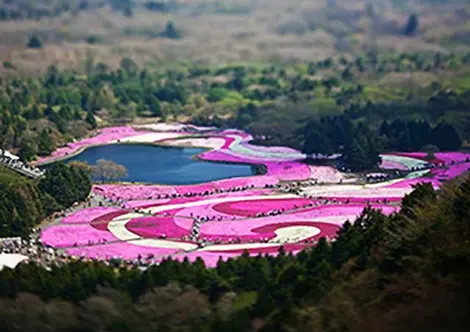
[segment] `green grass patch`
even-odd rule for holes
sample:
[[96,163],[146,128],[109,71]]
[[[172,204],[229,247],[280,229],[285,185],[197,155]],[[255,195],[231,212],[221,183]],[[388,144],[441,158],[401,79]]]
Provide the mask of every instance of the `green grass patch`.
[[258,297],[258,293],[256,292],[245,292],[240,294],[237,298],[234,303],[234,307],[235,311],[238,311],[250,308],[254,305],[256,304]]
[[309,104],[309,106],[316,111],[333,111],[338,109],[339,108],[336,103],[336,102],[333,98],[329,97],[319,97],[312,100]]
[[369,86],[365,86],[362,94],[365,99],[370,100],[373,102],[376,101],[390,101],[394,100],[401,99],[400,95],[391,91],[383,89],[383,88],[377,86],[371,85],[367,85]]
[[470,74],[461,77],[457,77],[453,79],[448,82],[449,86],[453,88],[456,92],[461,93],[465,92],[469,90],[470,90]]
[[14,183],[23,182],[24,180],[22,177],[4,166],[0,166],[0,184],[2,184],[9,185]]

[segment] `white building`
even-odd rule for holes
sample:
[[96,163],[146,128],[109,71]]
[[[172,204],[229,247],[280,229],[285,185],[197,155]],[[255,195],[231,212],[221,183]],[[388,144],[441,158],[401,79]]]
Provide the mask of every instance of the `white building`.
[[14,269],[18,264],[27,259],[28,259],[28,257],[20,254],[11,254],[1,253],[0,256],[0,272],[5,267],[10,267],[8,268]]
[[19,157],[15,155],[14,155],[8,151],[0,149],[0,157],[3,156],[7,157],[13,160],[19,160]]

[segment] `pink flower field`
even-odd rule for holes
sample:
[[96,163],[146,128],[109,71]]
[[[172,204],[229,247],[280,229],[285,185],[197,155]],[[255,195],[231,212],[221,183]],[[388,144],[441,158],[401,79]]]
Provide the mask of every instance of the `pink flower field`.
[[343,174],[341,172],[334,168],[329,166],[309,166],[310,170],[310,178],[315,179],[320,182],[333,183],[339,182],[345,178]]
[[66,224],[76,224],[91,223],[89,222],[98,218],[114,212],[121,211],[117,208],[109,207],[96,207],[92,208],[89,208],[81,210],[69,215],[61,220]]
[[145,257],[149,255],[155,256],[157,262],[163,258],[170,257],[178,252],[176,249],[155,248],[135,245],[131,243],[114,243],[99,246],[99,248],[88,246],[90,247],[73,248],[65,250],[69,255],[79,257],[87,257],[93,259],[106,259],[119,258],[127,260],[131,260],[137,258],[139,255]]
[[[216,147],[197,156],[203,160],[220,162],[257,164],[266,166],[266,174],[262,175],[221,180],[200,184],[179,186],[134,184],[102,184],[93,186],[93,193],[115,203],[112,207],[96,207],[80,210],[63,218],[59,224],[44,229],[41,235],[42,241],[49,246],[64,248],[69,255],[94,259],[122,258],[128,260],[151,255],[156,262],[168,257],[179,260],[187,257],[191,262],[200,257],[207,266],[215,266],[219,258],[226,259],[237,256],[247,250],[250,255],[267,254],[276,255],[280,246],[295,253],[311,245],[321,237],[332,239],[346,220],[354,221],[367,205],[379,209],[386,214],[397,212],[402,198],[417,183],[427,182],[438,188],[443,181],[459,176],[470,169],[469,155],[461,152],[436,153],[433,161],[426,160],[426,154],[417,152],[388,154],[384,157],[381,166],[385,174],[389,170],[421,170],[431,162],[441,166],[418,172],[408,172],[406,177],[392,181],[368,185],[353,183],[358,179],[349,177],[330,166],[314,166],[303,163],[301,152],[285,147],[264,147],[250,144],[251,135],[235,129],[219,132],[213,131],[205,133],[202,137],[224,139]],[[129,127],[103,128],[98,135],[69,145],[40,160],[40,162],[49,161],[74,153],[92,145],[109,144],[122,139],[136,137],[135,141],[153,140],[157,136]],[[318,180],[318,185],[311,184],[297,195],[280,192],[275,186],[284,182],[310,180]],[[186,133],[184,140],[191,142],[191,135]],[[164,142],[170,145],[174,138],[167,138]],[[200,133],[195,139],[201,139]]]
[[[188,235],[189,231],[189,227],[187,228],[182,228],[175,224],[173,216],[154,216],[150,217],[137,218],[132,220],[125,225],[128,230],[142,237],[147,238],[154,238],[162,236],[160,235],[165,235],[169,238],[175,239],[176,238],[180,238]],[[174,210],[173,213],[177,213]]]
[[77,225],[64,225],[66,224],[49,227],[42,231],[41,236],[42,242],[47,245],[58,248],[71,247],[75,245],[79,246],[94,245],[105,242],[117,241],[118,240],[111,232],[98,230],[89,224]]
[[43,163],[53,161],[73,154],[87,147],[98,145],[109,144],[114,141],[128,137],[136,136],[142,133],[129,126],[124,127],[117,127],[105,128],[100,131],[97,135],[80,141],[79,142],[69,143],[66,147],[60,148],[53,152],[51,156],[44,157],[37,160],[37,163]]
[[275,210],[282,209],[286,210],[290,210],[302,207],[313,203],[310,199],[294,198],[292,199],[273,200],[267,199],[264,200],[250,201],[230,202],[217,204],[213,209],[219,212],[223,213],[227,215],[233,215],[247,217],[254,216],[258,213],[266,213]]

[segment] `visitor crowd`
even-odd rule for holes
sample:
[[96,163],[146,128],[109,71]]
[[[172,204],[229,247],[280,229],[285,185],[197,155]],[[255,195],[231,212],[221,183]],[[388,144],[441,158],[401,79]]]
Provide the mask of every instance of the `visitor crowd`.
[[53,265],[60,265],[65,263],[70,259],[63,253],[59,253],[58,249],[43,245],[39,235],[39,229],[32,229],[32,232],[27,240],[19,237],[9,238],[4,238],[0,239],[0,254],[19,254],[27,257],[26,262],[33,262],[47,268]]
[[[258,189],[276,189],[283,192],[298,194],[313,201],[303,205],[295,205],[290,209],[281,208],[255,214],[250,216],[240,217],[241,219],[271,217],[294,212],[304,209],[334,204],[350,204],[350,199],[327,198],[302,194],[301,187],[322,184],[318,180],[312,179],[310,180],[279,184],[267,184],[257,187],[253,185],[235,186],[224,189],[218,189],[180,193],[162,193],[150,196],[149,199],[171,199],[197,197],[205,197],[224,193],[243,192]],[[53,265],[59,265],[74,260],[85,260],[85,258],[76,258],[68,256],[62,249],[55,249],[42,244],[39,234],[39,229],[34,229],[29,239],[12,238],[0,241],[0,253],[8,253],[19,254],[27,256],[29,262],[34,262],[49,268]],[[213,244],[234,244],[246,242],[237,237],[224,240],[212,237],[201,237],[201,227],[204,223],[213,221],[236,220],[235,216],[228,217],[209,215],[195,215],[191,213],[189,216],[178,216],[178,218],[192,218],[192,225],[188,236],[181,237],[183,241],[194,241],[201,247]],[[92,193],[86,201],[58,213],[54,217],[59,219],[78,210],[88,207],[103,206],[115,206],[127,210],[139,213],[151,215],[151,213],[143,209],[128,208],[127,201],[117,197],[113,193],[110,198]],[[136,266],[143,268],[149,265],[158,263],[159,258],[151,254],[146,257],[140,256],[132,260],[125,260],[114,258],[105,260],[106,264],[116,266]],[[447,166],[443,164],[430,164],[425,166],[414,168],[407,171],[397,171],[393,173],[383,173],[365,177],[367,182],[374,181],[382,181],[404,176],[409,173],[426,169]],[[0,162],[9,162],[18,167],[25,166],[22,162],[6,156],[4,152],[0,149]],[[110,244],[106,241],[89,242],[86,246]],[[376,199],[376,203],[387,204],[395,204],[385,199]],[[269,238],[261,238],[256,241],[264,243],[270,242]],[[164,211],[153,215],[166,216],[170,213]],[[305,244],[314,244],[314,240],[306,240]],[[167,234],[161,234],[159,238],[166,239]],[[365,199],[365,204],[373,203]],[[250,239],[248,243],[254,243]],[[140,239],[136,235],[136,240]],[[341,184],[342,180],[337,181]]]
[[[173,199],[182,198],[201,197],[205,197],[218,194],[228,193],[239,192],[256,189],[252,183],[251,185],[240,186],[236,186],[225,189],[221,189],[217,188],[216,189],[200,191],[189,191],[185,193],[163,193],[151,195],[148,196],[147,199]],[[102,195],[111,199],[122,205],[127,200],[119,198],[115,193],[106,193],[101,187],[97,186],[95,190],[102,193]],[[263,188],[274,188],[267,185]]]
[[[5,254],[18,254],[28,257],[20,263],[32,263],[37,264],[50,271],[52,266],[61,266],[74,261],[90,261],[92,260],[84,257],[74,257],[67,254],[62,250],[43,245],[40,238],[36,236],[39,231],[37,228],[30,238],[26,240],[19,238],[0,238],[0,255]],[[136,258],[127,260],[118,258],[104,259],[101,261],[106,265],[111,266],[129,268],[136,267],[143,269],[151,265],[158,264],[159,259],[153,255],[149,255],[145,257],[140,255]]]

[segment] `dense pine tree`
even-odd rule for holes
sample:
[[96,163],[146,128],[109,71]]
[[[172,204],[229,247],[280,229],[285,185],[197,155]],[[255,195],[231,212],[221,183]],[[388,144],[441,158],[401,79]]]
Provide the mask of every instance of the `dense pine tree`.
[[404,30],[404,34],[407,36],[411,36],[412,35],[418,30],[419,26],[419,22],[417,14],[414,14],[410,15],[407,23]]
[[27,44],[28,49],[29,48],[38,49],[43,47],[43,43],[39,37],[35,34],[33,34],[30,38]]
[[[245,331],[255,324],[260,331],[285,331],[336,330],[340,325],[342,330],[350,332],[376,330],[375,326],[384,326],[391,331],[409,330],[410,323],[419,331],[439,331],[434,326],[444,320],[446,326],[455,325],[458,332],[468,325],[467,305],[470,283],[467,241],[470,231],[467,224],[470,202],[470,180],[466,179],[437,192],[428,184],[417,186],[413,192],[404,199],[401,212],[390,216],[383,215],[380,211],[368,208],[352,223],[346,222],[334,242],[329,243],[323,238],[311,249],[294,256],[281,251],[277,257],[267,256],[250,257],[246,254],[234,259],[218,262],[216,269],[207,269],[200,260],[193,263],[167,260],[142,272],[136,269],[110,267],[98,262],[74,262],[48,271],[33,264],[19,266],[16,270],[2,269],[0,276],[0,306],[10,309],[3,312],[4,323],[2,327],[8,331],[13,330],[12,324],[18,327],[31,326],[44,322],[51,327],[59,326],[57,321],[47,318],[54,305],[60,301],[62,309],[60,317],[77,317],[67,322],[67,330],[79,331],[100,326],[103,330],[136,331],[154,329],[194,331],[217,331],[224,326]],[[15,315],[27,313],[29,321],[15,320]],[[390,311],[394,317],[406,317],[406,322],[390,318]],[[0,209],[4,209],[9,200],[0,200]],[[25,291],[38,295],[23,295]],[[422,317],[438,317],[427,320]]]
[[86,116],[85,121],[89,124],[90,124],[92,128],[96,128],[97,125],[96,120],[93,114],[89,111]]
[[39,135],[37,145],[38,143],[38,150],[37,152],[39,156],[46,156],[53,152],[55,148],[55,145],[51,137],[50,131],[48,129],[44,129]]
[[441,123],[435,127],[432,131],[432,139],[431,143],[440,148],[438,149],[451,151],[454,150],[458,150],[462,144],[461,138],[455,127],[449,124],[445,123]]
[[369,160],[368,151],[367,152],[368,147],[366,143],[367,141],[362,135],[353,139],[351,143],[346,146],[343,156],[345,163],[349,169],[354,172],[358,172],[369,168],[370,164]]

